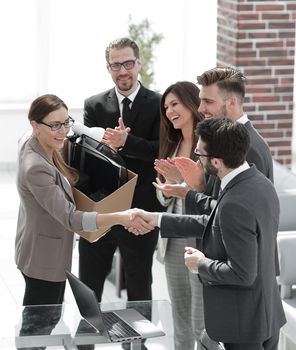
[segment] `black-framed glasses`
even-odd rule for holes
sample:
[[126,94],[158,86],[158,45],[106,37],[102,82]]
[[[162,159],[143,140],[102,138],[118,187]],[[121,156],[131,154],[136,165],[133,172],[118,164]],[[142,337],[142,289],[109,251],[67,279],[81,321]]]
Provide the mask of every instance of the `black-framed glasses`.
[[197,152],[194,152],[196,159],[198,160],[201,158],[199,157],[204,157],[211,158],[214,156],[206,154],[201,154]]
[[203,154],[199,153],[198,149],[197,148],[194,150],[194,154],[196,157],[198,161],[200,158],[200,157],[215,158],[220,158],[220,157],[213,155],[207,154]]
[[133,69],[137,60],[137,58],[133,59],[135,60],[128,60],[124,62],[120,63],[121,62],[109,63],[108,64],[109,66],[112,71],[118,71],[120,70],[122,66],[127,70],[129,70]]
[[55,131],[60,130],[63,125],[65,128],[69,128],[74,125],[75,120],[71,117],[69,116],[67,120],[63,123],[59,122],[55,122],[48,124],[42,121],[39,121],[38,124],[42,124],[48,127],[53,131]]

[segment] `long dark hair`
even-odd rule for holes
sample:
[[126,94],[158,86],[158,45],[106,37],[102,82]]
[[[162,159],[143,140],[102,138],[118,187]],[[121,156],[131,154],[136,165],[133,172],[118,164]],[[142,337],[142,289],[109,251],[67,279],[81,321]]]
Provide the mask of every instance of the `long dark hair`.
[[[29,121],[36,121],[37,123],[43,120],[48,114],[61,108],[65,108],[68,112],[68,108],[64,102],[60,98],[55,95],[50,94],[46,94],[38,97],[32,103],[29,110],[28,117]],[[53,153],[53,161],[55,165],[62,174],[67,178],[71,185],[73,185],[77,182],[78,178],[78,172],[67,164],[62,156],[60,151],[55,150]]]
[[198,123],[205,117],[201,114],[198,110],[200,104],[199,93],[199,89],[194,83],[187,81],[180,81],[171,85],[167,88],[162,96],[160,108],[160,141],[159,158],[163,159],[172,156],[176,148],[182,137],[182,133],[180,129],[175,129],[171,123],[166,116],[166,111],[164,106],[166,97],[169,93],[173,93],[179,100],[182,104],[192,112],[193,120],[193,143],[190,158],[193,158],[194,154],[194,150],[197,142],[197,139],[194,131]]

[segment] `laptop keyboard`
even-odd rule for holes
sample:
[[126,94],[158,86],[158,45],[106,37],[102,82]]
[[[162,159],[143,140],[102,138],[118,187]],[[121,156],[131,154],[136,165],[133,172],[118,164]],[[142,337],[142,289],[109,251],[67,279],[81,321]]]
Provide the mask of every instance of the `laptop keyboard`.
[[107,328],[109,334],[112,340],[116,341],[117,338],[120,341],[123,337],[124,339],[137,338],[141,338],[141,335],[138,333],[130,326],[121,319],[113,312],[106,312],[102,313],[103,320]]

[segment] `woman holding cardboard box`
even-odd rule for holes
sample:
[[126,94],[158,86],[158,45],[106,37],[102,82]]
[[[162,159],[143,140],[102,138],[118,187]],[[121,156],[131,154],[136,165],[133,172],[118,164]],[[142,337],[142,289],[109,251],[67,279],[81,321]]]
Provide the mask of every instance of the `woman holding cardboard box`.
[[71,270],[72,252],[74,232],[85,231],[95,231],[100,227],[120,224],[127,227],[131,226],[137,227],[139,231],[148,230],[153,228],[142,220],[132,221],[130,219],[132,210],[105,214],[100,214],[96,212],[84,212],[76,210],[71,187],[77,180],[78,176],[75,170],[67,165],[60,154],[60,150],[63,148],[66,137],[74,121],[68,114],[68,108],[62,100],[54,95],[43,95],[34,100],[30,108],[28,118],[33,130],[31,136],[20,145],[17,181],[17,186],[20,198],[20,204],[15,245],[15,261],[23,276],[26,284],[23,305],[59,304],[63,302],[66,276],[64,270]]

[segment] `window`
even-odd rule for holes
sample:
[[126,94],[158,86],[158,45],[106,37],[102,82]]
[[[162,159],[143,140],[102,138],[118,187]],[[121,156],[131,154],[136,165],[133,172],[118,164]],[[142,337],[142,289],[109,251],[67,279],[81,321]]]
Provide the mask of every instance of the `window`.
[[[106,68],[104,53],[106,45],[115,38],[128,35],[127,30],[129,13],[136,24],[145,17],[151,21],[154,31],[164,33],[164,39],[156,51],[155,70],[156,87],[160,92],[175,81],[185,79],[195,81],[196,75],[216,64],[216,0],[201,2],[194,0],[187,0],[177,3],[170,3],[151,0],[144,13],[139,1],[131,0],[123,6],[119,0],[114,0],[110,9],[110,2],[94,0],[1,0],[0,5],[1,61],[0,70],[0,103],[29,103],[37,96],[44,93],[54,93],[61,97],[69,106],[82,107],[86,97],[109,88],[113,85]],[[166,65],[168,60],[174,64]]]

